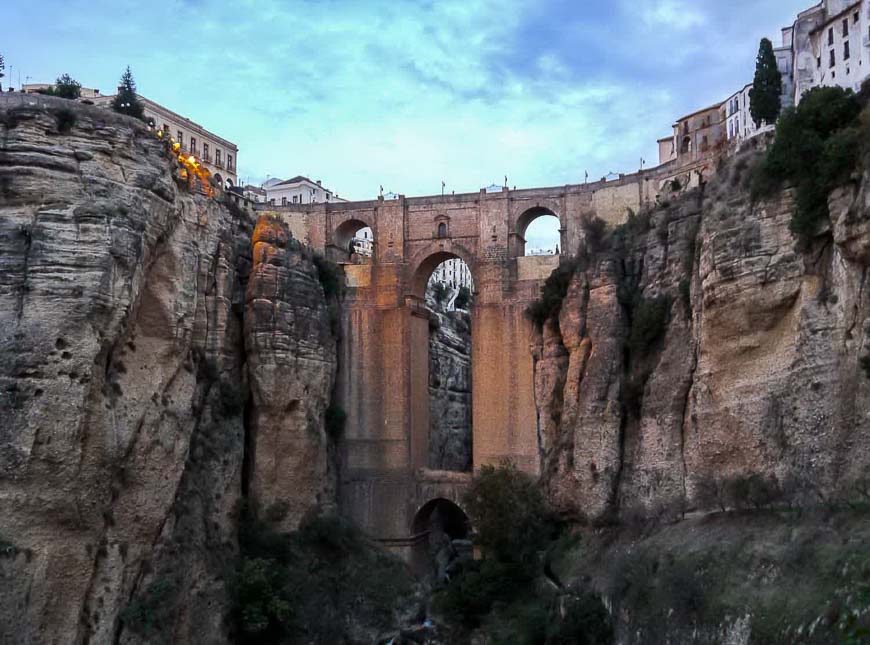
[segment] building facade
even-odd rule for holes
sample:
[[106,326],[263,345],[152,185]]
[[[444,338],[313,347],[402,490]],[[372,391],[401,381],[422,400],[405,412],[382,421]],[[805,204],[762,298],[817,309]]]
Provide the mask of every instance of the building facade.
[[[197,123],[141,95],[137,95],[143,105],[145,120],[156,129],[165,133],[174,138],[181,146],[181,150],[184,154],[194,156],[214,177],[225,188],[238,185],[237,163],[238,159],[238,149],[237,145],[213,133]],[[109,107],[115,96],[103,96],[92,100],[95,104]]]
[[[185,154],[194,156],[215,178],[225,188],[238,185],[237,165],[238,159],[238,149],[237,145],[211,132],[195,122],[141,95],[137,95],[143,105],[145,120],[156,129],[166,133],[181,145],[181,149]],[[82,87],[79,101],[109,108],[112,104],[116,95],[104,95],[97,89]],[[22,88],[25,93],[37,93],[51,88],[52,84],[28,84]]]
[[303,176],[298,176],[284,181],[272,179],[263,184],[266,194],[267,203],[277,206],[284,206],[296,204],[329,203],[342,202],[348,201],[338,197],[336,193],[323,187],[321,180],[313,181]]
[[676,160],[678,166],[688,165],[710,156],[723,147],[727,141],[726,104],[720,103],[679,118],[673,126],[672,136],[658,140],[660,165]]
[[266,203],[267,195],[266,190],[258,186],[246,185],[243,188],[243,194],[245,198],[255,203]]
[[429,280],[429,284],[441,283],[453,288],[466,287],[473,292],[473,282],[471,272],[467,264],[460,259],[451,259],[443,262],[435,268]]

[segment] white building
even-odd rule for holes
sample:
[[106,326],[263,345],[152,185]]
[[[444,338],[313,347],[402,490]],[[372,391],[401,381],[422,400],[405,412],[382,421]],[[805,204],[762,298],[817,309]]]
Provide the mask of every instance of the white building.
[[429,284],[441,283],[453,288],[466,287],[473,292],[473,282],[471,273],[469,268],[465,262],[457,258],[446,260],[436,267],[429,279]]
[[[238,158],[238,146],[206,129],[201,125],[147,98],[137,94],[143,105],[145,120],[161,131],[174,138],[177,143],[181,144],[181,151],[186,155],[192,155],[205,167],[223,187],[237,186],[238,182],[237,162]],[[95,104],[107,107],[111,106],[115,96],[103,96],[92,100]]]
[[750,112],[750,91],[753,84],[749,84],[727,99],[726,104],[726,121],[727,135],[729,142],[741,142],[753,136],[764,128],[757,128]]
[[[213,133],[197,123],[147,98],[137,94],[143,106],[145,120],[156,129],[165,132],[177,142],[181,144],[181,151],[187,155],[193,155],[215,178],[224,188],[238,185],[237,163],[238,157],[238,147],[233,143]],[[110,108],[116,95],[104,95],[97,89],[82,87],[79,101]],[[37,93],[53,86],[49,84],[29,84],[22,87],[25,93]]]
[[243,188],[243,196],[248,199],[256,203],[265,203],[267,194],[265,189],[260,187],[249,185],[245,185]]
[[792,102],[797,105],[805,92],[814,87],[825,86],[838,86],[858,91],[863,81],[870,76],[870,0],[824,0],[818,4],[800,13],[791,27],[783,30],[784,35],[789,34],[794,77]]
[[262,185],[267,194],[266,199],[269,204],[277,206],[286,206],[296,204],[327,203],[348,201],[338,197],[333,191],[324,188],[320,180],[315,182],[303,176],[298,176],[284,181],[272,179]]
[[356,232],[352,240],[353,248],[354,252],[362,256],[370,257],[374,254],[373,233],[370,227],[365,227]]

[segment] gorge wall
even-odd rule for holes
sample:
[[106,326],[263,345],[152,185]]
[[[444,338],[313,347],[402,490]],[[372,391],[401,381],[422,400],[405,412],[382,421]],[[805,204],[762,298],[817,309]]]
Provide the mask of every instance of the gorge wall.
[[429,469],[466,472],[472,469],[471,330],[469,314],[461,311],[447,312],[437,308],[430,322],[429,359],[430,428],[429,443]]
[[539,412],[543,481],[554,504],[565,514],[595,520],[633,515],[678,515],[688,510],[709,510],[725,505],[728,482],[752,479],[798,500],[819,502],[847,486],[870,467],[870,382],[860,363],[868,353],[870,238],[867,172],[829,198],[832,224],[805,249],[799,248],[788,226],[795,207],[789,190],[772,200],[753,204],[747,188],[751,153],[744,154],[709,185],[647,215],[634,217],[589,257],[577,263],[558,316],[551,317],[533,339],[536,397]]
[[230,204],[187,189],[166,146],[140,122],[100,109],[57,99],[13,94],[0,97],[0,546],[0,643],[228,642],[226,579],[237,547],[236,507],[244,494],[261,495],[266,506],[280,496],[293,501],[284,525],[292,527],[312,506],[328,503],[333,491],[323,420],[334,380],[335,348],[326,300],[311,254],[289,239],[286,229],[263,223],[254,231],[253,217]]

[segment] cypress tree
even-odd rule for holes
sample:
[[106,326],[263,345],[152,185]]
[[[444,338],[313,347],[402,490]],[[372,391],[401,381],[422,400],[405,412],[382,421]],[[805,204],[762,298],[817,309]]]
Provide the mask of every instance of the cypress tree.
[[756,127],[760,127],[763,122],[774,124],[781,110],[782,75],[778,69],[772,43],[767,38],[763,38],[760,43],[756,64],[756,70],[752,88],[750,92],[750,112]]
[[[2,79],[5,75],[4,70],[5,72],[5,62],[3,57],[1,53],[0,56],[0,79]],[[0,84],[0,91],[2,91],[2,84]]]
[[112,108],[117,112],[138,118],[143,120],[144,114],[144,108],[136,93],[136,85],[130,68],[128,65],[121,79],[118,92],[113,101]]

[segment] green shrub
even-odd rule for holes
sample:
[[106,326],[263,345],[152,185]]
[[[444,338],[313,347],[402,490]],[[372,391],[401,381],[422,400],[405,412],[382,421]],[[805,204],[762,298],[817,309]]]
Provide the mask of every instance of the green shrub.
[[608,228],[606,222],[599,217],[588,214],[584,214],[581,218],[580,224],[584,234],[584,240],[588,253],[597,253],[606,249]]
[[159,578],[154,581],[142,592],[136,596],[133,600],[120,614],[121,621],[131,632],[147,638],[161,633],[171,625],[171,617],[178,591],[176,582],[169,578]]
[[[500,607],[528,608],[528,602],[536,602],[529,594],[533,580],[543,572],[542,554],[556,534],[555,524],[535,480],[510,465],[484,466],[472,482],[463,500],[477,533],[477,542],[483,549],[483,560],[467,563],[465,567],[434,600],[438,611],[467,630],[478,628],[486,617]],[[511,634],[520,629],[513,615],[509,617]],[[504,623],[500,613],[495,612],[494,623]],[[523,629],[539,624],[539,620],[531,620]],[[492,642],[502,642],[497,638]]]
[[787,181],[796,189],[796,204],[791,226],[792,232],[804,242],[812,238],[828,215],[827,197],[834,188],[848,180],[860,157],[863,141],[866,137],[858,121],[862,104],[852,91],[836,87],[820,87],[811,90],[805,94],[799,106],[786,108],[777,122],[775,138],[763,161],[755,167],[752,185],[753,198],[769,196]]
[[446,299],[449,292],[449,288],[448,285],[442,282],[435,282],[432,287],[432,295],[436,303],[440,305],[443,304]]
[[311,515],[303,520],[298,531],[287,533],[279,531],[276,525],[286,517],[288,505],[280,503],[272,504],[262,520],[250,504],[243,502],[239,509],[239,535],[240,555],[229,583],[232,606],[231,616],[241,643],[276,643],[296,640],[321,643],[343,642],[352,624],[372,625],[379,629],[391,628],[394,613],[411,592],[411,581],[404,565],[369,542],[356,528],[336,517]]
[[756,473],[746,475],[741,475],[728,480],[726,487],[727,494],[732,505],[740,509],[759,509],[769,506],[780,499],[781,495],[778,483],[774,477],[765,477]]
[[455,302],[454,301],[455,308],[464,310],[468,309],[469,305],[471,304],[472,296],[471,290],[464,286],[461,286]]
[[56,110],[55,115],[58,131],[63,134],[69,133],[76,123],[77,119],[76,114],[71,110],[67,108]]
[[340,295],[343,283],[343,277],[341,268],[337,265],[329,261],[319,254],[315,254],[313,260],[315,266],[317,271],[318,279],[322,286],[324,293],[327,297],[336,296]]
[[473,519],[478,536],[478,542],[488,557],[504,562],[517,562],[532,566],[537,563],[538,554],[555,534],[553,521],[540,489],[532,478],[512,465],[506,464],[498,467],[484,465],[472,482],[463,499],[467,511]]
[[504,562],[489,558],[469,564],[463,572],[435,597],[435,605],[438,612],[457,622],[467,629],[474,629],[480,626],[482,618],[491,612],[495,603],[509,603],[519,595],[526,592],[533,578],[526,566],[515,562]]
[[63,74],[57,78],[53,90],[53,94],[58,97],[68,99],[78,99],[81,95],[81,84],[74,79],[68,74]]
[[580,259],[572,259],[570,260],[563,260],[547,279],[541,289],[541,295],[539,299],[529,305],[526,310],[527,317],[540,327],[549,319],[558,317],[563,301],[567,294],[571,280],[580,265]]
[[666,331],[670,313],[671,301],[666,295],[655,298],[647,299],[641,297],[637,299],[633,307],[632,314],[631,329],[628,341],[628,349],[633,360],[640,360],[650,355],[656,350]]

